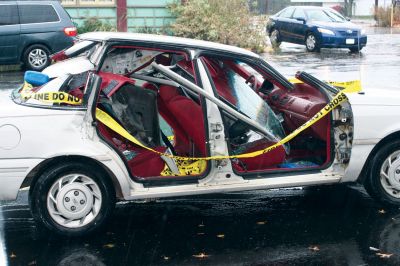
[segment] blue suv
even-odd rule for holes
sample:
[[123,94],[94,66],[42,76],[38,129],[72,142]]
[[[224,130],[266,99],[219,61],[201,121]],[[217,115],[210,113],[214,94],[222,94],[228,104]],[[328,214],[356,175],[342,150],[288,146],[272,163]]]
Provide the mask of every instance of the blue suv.
[[74,37],[77,33],[77,30],[66,11],[64,10],[59,1],[18,1],[0,0],[0,64],[15,64],[21,62],[29,69],[40,71],[50,64],[50,54],[57,52],[73,45]]
[[367,37],[364,30],[349,21],[333,9],[313,6],[301,7],[290,6],[282,10],[275,15],[270,17],[267,26],[267,32],[274,47],[279,47],[282,42],[287,42],[305,45],[308,51],[313,52],[318,51],[322,48],[349,48],[351,52],[357,52],[367,45]]

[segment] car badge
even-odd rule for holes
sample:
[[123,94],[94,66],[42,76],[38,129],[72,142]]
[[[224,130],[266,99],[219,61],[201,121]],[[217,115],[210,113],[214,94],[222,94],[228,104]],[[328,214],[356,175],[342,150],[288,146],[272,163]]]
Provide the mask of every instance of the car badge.
[[354,32],[351,30],[347,30],[348,35],[349,34],[352,34]]

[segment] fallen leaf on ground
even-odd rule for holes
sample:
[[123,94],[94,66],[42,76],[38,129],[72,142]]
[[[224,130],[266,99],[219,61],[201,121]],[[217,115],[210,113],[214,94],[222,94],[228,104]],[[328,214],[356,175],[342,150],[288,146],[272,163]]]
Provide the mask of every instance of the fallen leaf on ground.
[[36,261],[31,261],[28,265],[28,266],[37,265]]
[[12,252],[10,256],[10,258],[16,258],[17,256]]
[[226,236],[223,234],[219,234],[218,233],[217,238],[224,238]]
[[261,221],[257,222],[257,225],[264,225],[268,222],[266,221]]
[[196,258],[202,259],[207,258],[210,256],[204,253],[198,253],[200,254],[192,255],[192,256]]
[[317,246],[311,246],[307,249],[314,251],[320,251],[320,248]]
[[112,243],[108,244],[107,244],[102,247],[106,248],[114,248],[115,246],[115,244],[110,244]]
[[171,258],[167,256],[163,256],[164,261],[165,260],[169,260]]
[[203,224],[199,224],[198,227],[205,227],[205,225]]
[[387,212],[383,209],[382,209],[378,211],[380,214],[385,214]]
[[376,253],[377,257],[378,255],[379,257],[384,259],[389,258],[394,255],[392,254],[380,253]]
[[380,249],[374,247],[370,247],[368,248],[372,251],[380,251]]
[[202,232],[198,232],[200,233],[197,233],[197,235],[204,235],[206,234]]

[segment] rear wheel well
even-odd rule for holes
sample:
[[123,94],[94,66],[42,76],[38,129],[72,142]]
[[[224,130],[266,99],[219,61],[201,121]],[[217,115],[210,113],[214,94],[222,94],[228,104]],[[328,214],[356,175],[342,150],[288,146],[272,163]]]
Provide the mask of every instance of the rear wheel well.
[[358,183],[359,183],[363,184],[367,177],[370,171],[370,162],[375,155],[380,149],[380,148],[389,143],[397,139],[400,139],[400,130],[396,132],[392,133],[387,136],[377,143],[373,149],[368,156],[368,157],[358,178]]
[[56,165],[71,162],[83,163],[89,167],[95,168],[97,170],[102,171],[105,176],[108,176],[112,182],[117,198],[123,198],[122,191],[119,183],[117,179],[111,171],[104,165],[98,161],[88,157],[82,156],[75,155],[71,156],[61,156],[48,159],[42,162],[33,169],[27,176],[24,180],[20,188],[30,187],[30,194],[35,185],[37,180],[49,167],[53,167]]
[[22,51],[20,59],[22,61],[24,60],[24,56],[26,52],[31,46],[36,45],[41,45],[47,48],[51,55],[53,53],[52,49],[50,49],[49,45],[45,44],[47,43],[39,42],[32,42],[34,43],[30,43],[26,45],[25,45],[24,49]]

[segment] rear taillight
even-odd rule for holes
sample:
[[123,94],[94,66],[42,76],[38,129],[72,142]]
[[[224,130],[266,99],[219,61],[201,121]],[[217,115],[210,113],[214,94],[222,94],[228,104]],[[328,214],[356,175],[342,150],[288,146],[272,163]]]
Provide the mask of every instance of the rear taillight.
[[66,56],[64,49],[63,51],[61,51],[57,53],[50,56],[50,57],[54,63],[55,62],[56,62],[64,60],[68,58],[67,54]]
[[65,35],[72,37],[76,36],[77,34],[77,28],[75,27],[67,27],[63,29],[65,30],[64,31]]

